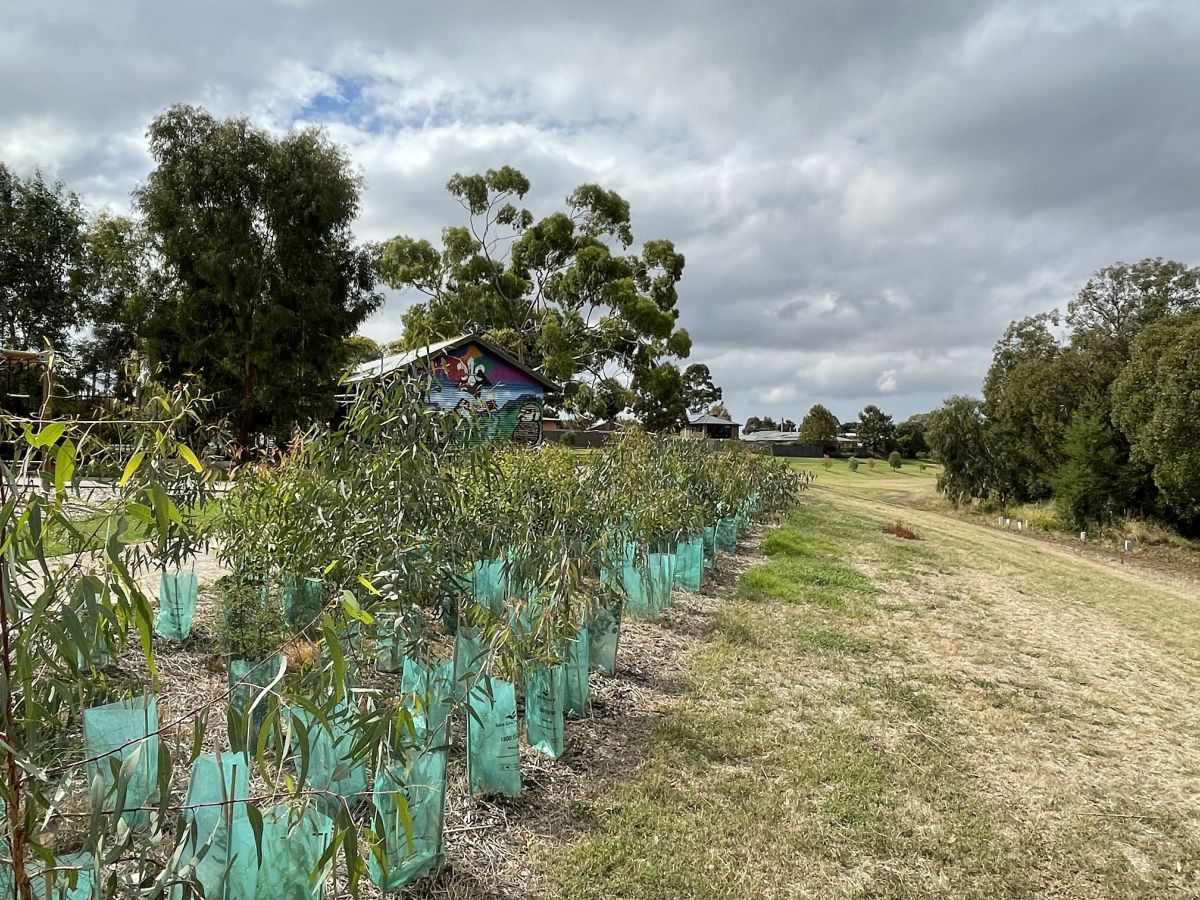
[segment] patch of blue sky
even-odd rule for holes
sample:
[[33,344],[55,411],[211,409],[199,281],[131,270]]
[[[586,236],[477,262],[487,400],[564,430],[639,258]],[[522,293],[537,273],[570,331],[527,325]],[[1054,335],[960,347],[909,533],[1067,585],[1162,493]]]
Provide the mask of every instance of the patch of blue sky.
[[334,90],[320,93],[312,97],[295,115],[295,120],[318,123],[343,122],[370,131],[380,131],[384,124],[371,96],[372,79],[367,77],[336,75]]

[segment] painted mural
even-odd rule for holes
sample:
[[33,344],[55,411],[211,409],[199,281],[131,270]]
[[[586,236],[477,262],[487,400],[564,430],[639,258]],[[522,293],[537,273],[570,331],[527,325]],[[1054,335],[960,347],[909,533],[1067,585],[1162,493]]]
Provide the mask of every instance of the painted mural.
[[541,442],[544,395],[543,386],[524,372],[475,343],[469,343],[437,357],[433,362],[430,402],[443,408],[452,409],[475,423],[480,429],[479,440],[504,441],[535,445]]

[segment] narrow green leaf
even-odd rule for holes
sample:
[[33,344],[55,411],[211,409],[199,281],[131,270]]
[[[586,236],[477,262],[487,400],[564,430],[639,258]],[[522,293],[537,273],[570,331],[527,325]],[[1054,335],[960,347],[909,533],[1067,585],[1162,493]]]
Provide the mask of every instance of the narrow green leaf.
[[140,466],[145,456],[145,452],[141,450],[137,450],[132,456],[125,466],[121,479],[119,481],[119,486],[125,486],[136,472]]
[[204,470],[203,466],[193,451],[185,444],[182,443],[178,445],[179,455],[198,473],[202,473]]

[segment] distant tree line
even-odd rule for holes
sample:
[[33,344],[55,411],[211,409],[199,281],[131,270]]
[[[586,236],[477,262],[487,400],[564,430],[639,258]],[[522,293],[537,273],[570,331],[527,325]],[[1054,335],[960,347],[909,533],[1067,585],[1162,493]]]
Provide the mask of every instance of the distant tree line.
[[1097,271],[1063,312],[1051,311],[1013,322],[996,345],[991,366],[984,381],[982,399],[954,396],[930,417],[927,440],[944,467],[938,488],[956,504],[990,500],[1007,503],[1053,499],[1064,517],[1081,528],[1126,515],[1153,517],[1193,531],[1200,526],[1200,270],[1173,261],[1146,259],[1133,265],[1119,263]]
[[811,407],[798,426],[794,421],[785,418],[777,422],[771,417],[749,417],[744,427],[744,433],[768,431],[797,432],[798,442],[832,453],[838,452],[838,438],[850,434],[857,434],[862,453],[884,459],[894,452],[905,458],[913,458],[930,452],[925,435],[930,413],[912,415],[896,426],[892,417],[873,404],[864,407],[857,419],[843,423],[824,405],[818,404]]
[[[334,408],[337,380],[349,365],[475,330],[565,388],[551,405],[591,418],[612,418],[629,408],[652,430],[672,428],[722,399],[706,364],[679,365],[690,354],[691,338],[678,324],[676,288],[685,262],[669,240],[648,240],[634,252],[628,202],[596,185],[581,185],[567,198],[566,209],[538,219],[518,205],[531,188],[527,179],[512,167],[450,178],[447,188],[463,207],[467,222],[445,229],[442,246],[401,236],[376,247],[356,240],[350,227],[358,212],[362,182],[343,149],[314,127],[277,136],[241,118],[219,119],[199,107],[177,104],[156,118],[146,132],[154,168],[134,195],[131,215],[87,214],[75,193],[38,173],[22,179],[0,161],[0,344],[17,349],[57,351],[59,385],[74,396],[121,394],[126,361],[135,350],[165,379],[193,378],[214,400],[213,413],[228,419],[243,445],[255,435],[327,418]],[[354,332],[382,302],[380,283],[423,295],[405,314],[403,338],[384,347]],[[10,394],[36,391],[37,372],[13,370]]]

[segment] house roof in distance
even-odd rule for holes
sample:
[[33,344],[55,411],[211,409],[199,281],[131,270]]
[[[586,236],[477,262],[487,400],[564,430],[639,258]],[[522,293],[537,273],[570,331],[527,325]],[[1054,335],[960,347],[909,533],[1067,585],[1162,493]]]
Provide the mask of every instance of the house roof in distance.
[[791,431],[788,432],[775,430],[763,430],[747,433],[742,433],[741,440],[750,442],[763,441],[788,442],[800,442],[799,432]]
[[441,352],[448,351],[469,343],[476,343],[541,384],[546,390],[558,391],[560,386],[516,360],[506,352],[474,333],[470,333],[415,349],[369,361],[359,365],[346,378],[347,383],[357,383],[373,379],[406,368],[419,360],[432,357]]
[[707,414],[700,414],[702,415],[689,416],[689,425],[697,426],[710,425],[736,425],[740,426],[743,423],[737,423],[727,419]]

